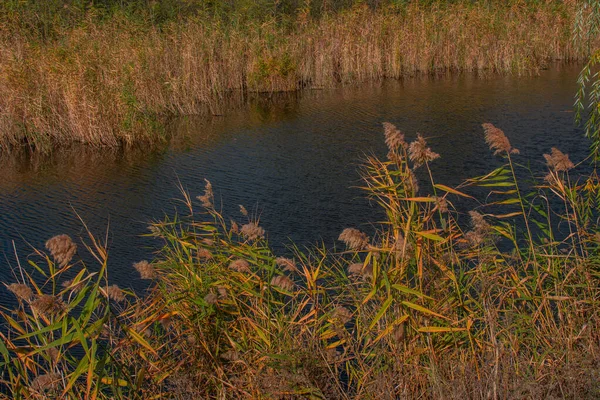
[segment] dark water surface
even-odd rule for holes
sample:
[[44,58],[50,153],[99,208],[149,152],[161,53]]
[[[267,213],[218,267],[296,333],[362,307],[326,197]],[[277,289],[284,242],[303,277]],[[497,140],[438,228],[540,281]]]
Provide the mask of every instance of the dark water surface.
[[[443,156],[432,165],[438,182],[455,185],[467,177],[485,173],[500,165],[502,160],[493,157],[484,142],[481,122],[491,122],[505,130],[513,145],[521,150],[518,162],[530,162],[535,173],[544,170],[542,154],[555,146],[568,153],[574,161],[581,161],[587,153],[587,142],[574,126],[572,109],[578,66],[552,68],[537,77],[491,77],[457,76],[438,79],[419,79],[349,88],[277,96],[270,101],[258,101],[241,110],[208,120],[183,119],[173,125],[178,135],[170,149],[159,151],[113,151],[78,148],[60,151],[49,157],[5,157],[0,163],[0,280],[14,283],[15,247],[23,264],[31,251],[25,241],[40,248],[50,236],[63,233],[76,237],[85,235],[75,210],[97,235],[104,235],[109,226],[109,278],[120,285],[140,288],[140,284],[131,263],[151,256],[154,242],[139,235],[145,233],[148,221],[173,214],[180,196],[178,181],[194,196],[202,194],[205,176],[211,181],[227,215],[241,220],[238,203],[258,213],[271,241],[281,253],[290,239],[303,246],[322,241],[331,246],[342,229],[349,226],[363,227],[381,216],[356,187],[360,183],[356,167],[367,154],[386,155],[381,123],[387,121],[394,123],[412,139],[418,131],[428,138],[432,149]],[[0,288],[0,304],[7,300],[7,291]]]

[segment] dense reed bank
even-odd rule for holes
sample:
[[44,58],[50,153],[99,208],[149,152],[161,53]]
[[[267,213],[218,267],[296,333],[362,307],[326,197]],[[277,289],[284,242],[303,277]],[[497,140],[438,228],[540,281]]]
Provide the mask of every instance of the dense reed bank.
[[[229,218],[221,214],[216,191],[207,180],[204,192],[195,197],[184,191],[180,216],[150,224],[150,234],[161,243],[155,260],[135,263],[132,267],[153,285],[142,299],[109,283],[107,271],[120,261],[110,259],[106,244],[90,235],[78,245],[67,235],[56,236],[46,243],[47,252],[35,251],[7,287],[18,300],[17,308],[0,311],[4,328],[0,333],[1,393],[10,398],[169,398],[360,399],[369,398],[496,399],[597,398],[599,394],[600,331],[598,308],[600,297],[600,232],[598,228],[600,188],[597,171],[582,176],[569,156],[554,147],[544,156],[548,171],[533,187],[517,179],[523,157],[500,128],[484,123],[485,140],[499,161],[497,169],[452,188],[437,181],[429,165],[443,160],[420,135],[410,145],[395,125],[383,124],[388,153],[386,159],[368,158],[361,169],[365,192],[385,210],[386,217],[372,238],[352,226],[340,233],[340,249],[313,248],[303,251],[294,247],[286,258],[272,252],[259,219],[240,206],[240,215]],[[78,257],[89,252],[100,266],[86,266]],[[424,169],[426,179],[417,180],[413,170]],[[460,204],[469,206],[469,213],[458,212]],[[487,192],[476,199],[471,194]]]
[[[4,152],[18,146],[28,146],[47,151],[59,144],[81,142],[96,146],[117,146],[141,141],[154,142],[167,140],[163,122],[171,115],[194,114],[222,114],[231,101],[243,102],[247,93],[283,91],[316,88],[416,75],[465,71],[534,74],[554,60],[581,60],[587,50],[571,41],[577,5],[576,1],[547,1],[427,2],[383,2],[377,7],[351,2],[330,2],[339,5],[327,13],[326,2],[276,8],[255,2],[152,2],[153,6],[129,9],[104,7],[87,8],[84,3],[66,1],[65,6],[26,12],[19,2],[10,1],[0,7],[0,145]],[[235,11],[205,4],[237,4]],[[261,4],[266,9],[252,8],[249,4]],[[189,4],[168,8],[165,4]]]

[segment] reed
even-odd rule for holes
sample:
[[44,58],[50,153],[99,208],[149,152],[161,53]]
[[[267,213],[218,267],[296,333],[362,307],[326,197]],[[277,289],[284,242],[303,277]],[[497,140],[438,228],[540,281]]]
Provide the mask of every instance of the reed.
[[[369,158],[361,169],[366,193],[384,209],[387,217],[372,237],[351,226],[339,234],[340,248],[292,249],[287,258],[274,253],[268,245],[268,234],[242,206],[242,219],[226,219],[213,204],[215,189],[207,180],[205,194],[196,199],[183,191],[185,215],[151,224],[149,234],[163,243],[154,260],[133,264],[142,279],[152,279],[149,295],[139,298],[107,283],[108,252],[92,235],[80,246],[64,235],[48,241],[49,255],[37,250],[31,265],[15,271],[16,282],[6,285],[18,303],[17,311],[1,310],[4,327],[0,334],[1,380],[3,391],[16,398],[34,398],[51,395],[72,398],[378,398],[590,398],[598,397],[600,269],[600,233],[597,226],[600,184],[596,170],[586,176],[575,174],[577,165],[555,147],[545,157],[549,173],[532,187],[518,181],[519,162],[507,134],[487,123],[482,130],[500,166],[485,175],[468,179],[455,188],[437,182],[428,165],[444,161],[421,136],[409,145],[395,126],[384,124],[389,159]],[[86,250],[100,263],[99,272],[93,272],[74,256]],[[416,183],[413,168],[427,169],[429,179]],[[477,199],[471,194],[484,188],[491,191]],[[474,208],[469,213],[459,212],[461,202]]]
[[220,15],[218,11],[177,7],[163,11],[166,1],[156,2],[157,10],[152,14],[101,11],[94,8],[81,10],[74,8],[25,12],[15,1],[16,12],[6,5],[0,7],[0,132],[0,151],[25,146],[48,151],[55,146],[74,142],[113,147],[142,142],[158,143],[167,140],[164,123],[169,116],[191,114],[222,114],[234,102],[243,102],[248,93],[298,90],[428,74],[442,74],[460,71],[525,74],[536,73],[556,60],[565,61],[581,60],[587,53],[583,45],[573,45],[571,32],[577,8],[577,2],[552,0],[533,2],[523,0],[506,2],[409,2],[372,8],[360,3],[326,12],[298,6],[285,14],[263,10],[261,18],[242,17],[244,13]]

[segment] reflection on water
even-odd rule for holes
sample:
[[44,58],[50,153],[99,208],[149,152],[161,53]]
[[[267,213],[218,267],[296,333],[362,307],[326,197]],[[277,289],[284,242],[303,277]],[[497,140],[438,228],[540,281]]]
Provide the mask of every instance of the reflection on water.
[[0,162],[0,247],[1,257],[0,280],[13,281],[8,263],[14,267],[13,240],[21,258],[30,253],[22,238],[39,247],[51,236],[62,232],[75,236],[84,234],[75,210],[96,234],[103,235],[109,225],[110,279],[127,287],[137,281],[131,263],[151,256],[153,242],[139,235],[145,232],[147,222],[175,212],[179,196],[178,182],[193,195],[202,194],[204,178],[210,179],[227,215],[239,218],[238,203],[257,213],[273,244],[282,252],[289,239],[304,245],[322,240],[330,246],[344,226],[364,226],[382,217],[357,188],[361,183],[356,168],[365,154],[385,155],[381,122],[393,122],[412,139],[419,132],[426,136],[433,150],[443,155],[432,166],[439,182],[458,184],[463,178],[485,173],[499,164],[484,144],[481,122],[491,122],[504,130],[521,153],[519,162],[531,161],[531,170],[539,172],[544,168],[542,154],[555,145],[578,161],[585,157],[587,144],[573,124],[572,101],[576,86],[577,66],[551,69],[533,78],[497,77],[485,79],[468,76],[388,82],[372,86],[276,95],[269,99],[255,99],[242,109],[209,119],[188,117],[174,121],[169,128],[176,133],[170,147],[161,149],[98,150],[79,147],[61,150],[48,156],[5,156]]

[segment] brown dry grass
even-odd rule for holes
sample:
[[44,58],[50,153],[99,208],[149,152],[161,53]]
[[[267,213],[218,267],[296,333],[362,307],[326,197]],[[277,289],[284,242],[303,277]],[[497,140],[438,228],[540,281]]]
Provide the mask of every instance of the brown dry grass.
[[242,102],[247,92],[284,91],[403,77],[423,73],[440,73],[452,71],[486,71],[523,74],[536,72],[554,60],[579,60],[584,52],[573,47],[570,34],[576,6],[573,2],[546,1],[531,7],[522,2],[493,6],[456,4],[444,8],[412,4],[398,11],[374,11],[360,7],[312,20],[299,17],[289,27],[276,23],[251,23],[242,27],[209,19],[191,19],[159,27],[136,24],[117,17],[102,23],[93,22],[61,31],[55,39],[40,41],[0,28],[0,148],[26,145],[44,149],[71,142],[81,142],[96,146],[116,146],[144,141],[153,142],[164,140],[163,122],[166,115],[222,113],[224,100],[233,98]]

